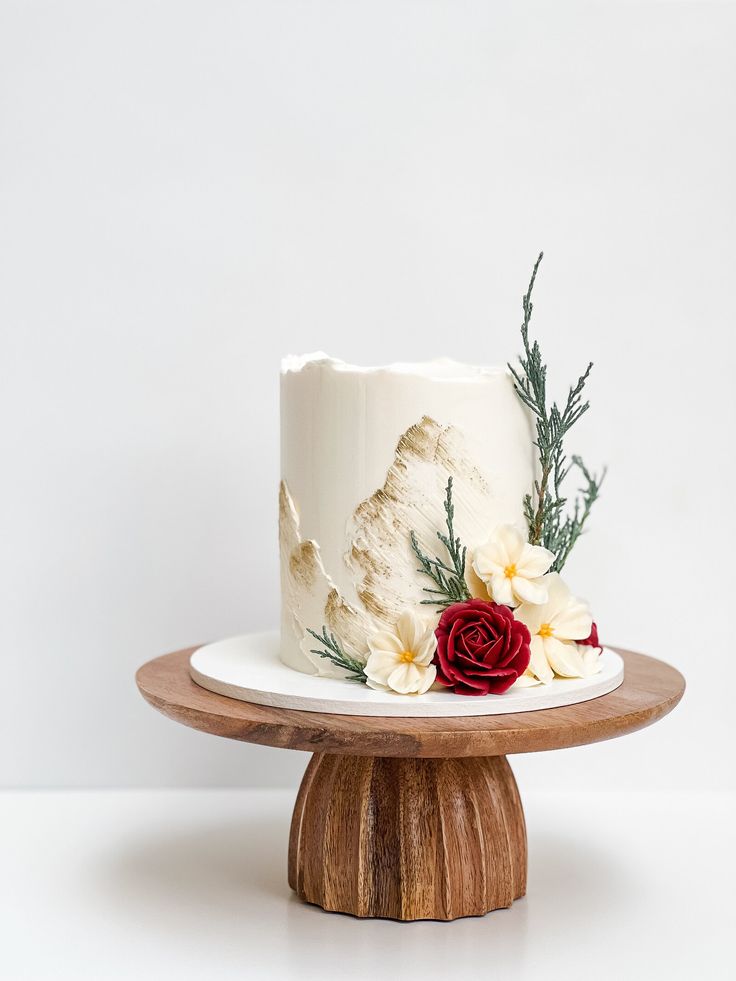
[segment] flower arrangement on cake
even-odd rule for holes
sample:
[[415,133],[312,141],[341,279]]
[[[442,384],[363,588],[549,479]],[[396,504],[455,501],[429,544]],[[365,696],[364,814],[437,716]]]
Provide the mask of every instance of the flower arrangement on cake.
[[[590,406],[582,397],[593,364],[570,386],[564,406],[548,402],[545,365],[538,342],[529,340],[533,289],[542,257],[540,253],[523,299],[522,356],[506,370],[466,369],[446,363],[423,374],[419,366],[394,366],[392,371],[350,369],[328,359],[312,358],[286,369],[295,376],[317,365],[330,370],[303,389],[282,389],[282,430],[286,436],[285,459],[298,479],[319,501],[333,493],[328,481],[315,490],[304,478],[306,445],[311,468],[325,467],[338,479],[341,453],[354,461],[345,482],[360,487],[368,481],[368,450],[383,443],[395,412],[400,432],[383,486],[356,504],[341,535],[339,514],[328,515],[329,502],[310,508],[282,480],[280,506],[283,612],[282,657],[291,667],[360,683],[380,691],[420,696],[435,688],[463,696],[501,696],[512,687],[547,686],[556,678],[589,678],[599,670],[601,650],[597,628],[587,604],[572,592],[560,574],[586,525],[605,473],[594,475],[578,456],[566,454],[566,437]],[[480,438],[471,420],[474,402],[491,416],[487,437]],[[316,537],[301,534],[305,515],[329,542],[330,566]],[[433,405],[403,431],[398,419],[426,403]],[[335,512],[352,491],[348,486],[334,492]],[[290,408],[301,440],[289,441]],[[580,488],[571,497],[566,490],[575,472],[580,478]],[[314,423],[315,405],[327,424]],[[449,418],[436,419],[438,406]],[[496,440],[498,453],[485,444]]]

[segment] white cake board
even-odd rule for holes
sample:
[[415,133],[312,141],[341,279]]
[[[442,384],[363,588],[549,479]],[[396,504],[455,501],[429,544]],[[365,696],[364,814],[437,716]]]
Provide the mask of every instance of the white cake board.
[[335,714],[393,717],[452,717],[498,715],[559,707],[586,701],[611,692],[622,683],[624,674],[623,658],[609,648],[601,653],[601,672],[587,679],[556,679],[550,684],[527,688],[512,688],[503,695],[459,696],[447,691],[431,691],[421,696],[401,695],[373,690],[359,683],[304,674],[285,666],[279,658],[280,637],[277,631],[243,635],[207,645],[195,651],[190,659],[190,674],[195,682],[208,690],[244,701],[274,707]]

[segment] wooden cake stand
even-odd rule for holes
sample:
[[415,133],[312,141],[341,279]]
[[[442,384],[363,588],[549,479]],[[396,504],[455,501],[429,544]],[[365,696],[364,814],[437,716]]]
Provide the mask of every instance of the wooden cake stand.
[[149,661],[137,672],[137,684],[144,698],[164,715],[195,729],[238,740],[313,753],[299,790],[292,819],[288,863],[289,886],[303,899],[327,909],[367,917],[450,920],[509,906],[526,892],[527,851],[524,816],[517,785],[505,755],[570,747],[608,739],[641,729],[672,711],[686,688],[683,676],[668,664],[640,654],[619,650],[625,662],[625,680],[616,691],[580,704],[517,714],[455,718],[385,718],[324,714],[260,706],[212,693],[196,685],[189,676],[190,648]]

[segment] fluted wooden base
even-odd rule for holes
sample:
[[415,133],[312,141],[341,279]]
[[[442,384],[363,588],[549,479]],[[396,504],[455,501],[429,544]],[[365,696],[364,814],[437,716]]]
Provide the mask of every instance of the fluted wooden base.
[[289,885],[303,899],[327,909],[365,917],[385,917],[403,920],[430,919],[446,920],[476,915],[507,906],[525,894],[527,859],[524,815],[514,776],[505,756],[447,759],[364,757],[344,755],[314,754],[302,781],[293,814],[289,852]]

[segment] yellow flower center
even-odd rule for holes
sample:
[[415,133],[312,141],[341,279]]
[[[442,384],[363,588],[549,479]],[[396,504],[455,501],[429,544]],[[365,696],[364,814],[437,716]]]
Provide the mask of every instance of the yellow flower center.
[[517,575],[517,568],[515,564],[508,564],[504,570],[504,574],[506,578],[511,579]]
[[549,637],[553,635],[553,629],[549,623],[545,623],[540,626],[538,635],[544,638]]
[[399,657],[399,661],[405,663],[410,663],[414,661],[415,657],[415,653],[410,650],[405,650],[400,653]]

